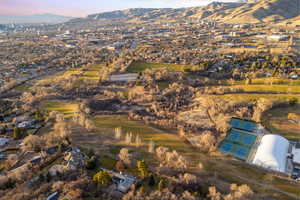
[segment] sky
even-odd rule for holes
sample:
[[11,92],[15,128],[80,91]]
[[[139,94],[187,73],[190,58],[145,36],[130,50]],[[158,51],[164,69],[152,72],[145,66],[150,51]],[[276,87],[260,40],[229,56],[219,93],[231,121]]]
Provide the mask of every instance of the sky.
[[[172,8],[198,6],[208,4],[214,0],[0,0],[0,15],[18,15],[20,16],[25,15],[40,14],[49,13],[77,17],[83,17],[87,15],[102,12],[116,10],[131,8],[159,8],[174,7]],[[218,0],[221,1],[235,1],[233,0]]]

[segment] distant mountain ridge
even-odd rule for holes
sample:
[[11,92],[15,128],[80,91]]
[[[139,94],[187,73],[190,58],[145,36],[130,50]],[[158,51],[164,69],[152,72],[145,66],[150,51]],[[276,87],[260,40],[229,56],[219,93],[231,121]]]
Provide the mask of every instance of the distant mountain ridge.
[[278,22],[290,19],[297,18],[300,14],[300,0],[242,0],[244,1],[230,2],[213,2],[205,6],[186,8],[173,9],[171,8],[140,8],[121,10],[101,13],[89,15],[89,16],[83,20],[121,20],[128,21],[133,20],[137,21],[162,20],[175,20],[198,19],[210,19],[227,23],[262,23]]
[[0,24],[8,24],[12,23],[19,24],[29,24],[46,23],[51,24],[67,22],[69,20],[73,18],[71,17],[63,16],[59,15],[51,14],[46,13],[48,14],[41,14],[25,16],[16,16],[0,15]]

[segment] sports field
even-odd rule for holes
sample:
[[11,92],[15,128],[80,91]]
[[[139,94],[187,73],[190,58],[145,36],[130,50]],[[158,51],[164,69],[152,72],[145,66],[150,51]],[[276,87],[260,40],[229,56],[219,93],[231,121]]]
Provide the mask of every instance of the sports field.
[[256,140],[256,136],[254,135],[245,133],[240,131],[236,129],[231,129],[231,130],[226,138],[221,144],[219,148],[220,151],[224,153],[227,153],[241,159],[247,159],[251,149]]

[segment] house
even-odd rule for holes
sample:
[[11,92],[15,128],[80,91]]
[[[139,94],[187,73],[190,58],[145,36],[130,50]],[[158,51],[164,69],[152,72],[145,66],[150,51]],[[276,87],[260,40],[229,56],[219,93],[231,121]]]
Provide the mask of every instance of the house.
[[59,198],[59,194],[60,193],[57,192],[53,193],[46,198],[45,200],[58,200]]
[[278,41],[287,41],[290,37],[291,36],[285,35],[270,35],[266,38],[269,40]]
[[292,76],[291,74],[290,79],[294,79],[295,80],[299,78],[300,77],[296,74],[293,75]]
[[0,147],[1,147],[7,144],[10,140],[11,139],[5,138],[0,138]]
[[66,153],[66,154],[64,158],[67,162],[66,167],[68,170],[76,170],[80,168],[84,168],[85,167],[85,163],[87,159],[87,156],[78,149],[76,148],[75,148]]
[[102,169],[107,171],[111,174],[113,183],[117,184],[116,185],[116,189],[121,192],[124,193],[128,192],[128,191],[131,187],[133,185],[137,183],[137,179],[136,178],[132,176],[127,174],[119,173],[112,171],[108,171],[110,170]]
[[0,154],[0,159],[5,159],[7,156],[3,154]]
[[42,159],[42,157],[40,156],[36,156],[30,160],[30,163],[33,165],[37,165],[41,163]]
[[54,147],[50,147],[45,150],[44,150],[46,154],[51,155],[55,154],[58,150],[60,148],[57,146],[52,146]]

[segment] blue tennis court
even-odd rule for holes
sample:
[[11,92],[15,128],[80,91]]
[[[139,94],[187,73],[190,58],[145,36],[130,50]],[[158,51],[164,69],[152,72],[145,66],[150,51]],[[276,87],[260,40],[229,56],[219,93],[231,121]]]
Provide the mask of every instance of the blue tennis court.
[[247,158],[250,151],[251,150],[245,147],[239,146],[237,146],[235,151],[233,152],[235,156],[242,159],[246,159]]
[[252,147],[254,144],[256,140],[257,136],[258,135],[252,131],[254,131],[256,127],[256,123],[251,121],[239,119],[237,118],[232,118],[230,122],[231,128],[227,136],[224,140],[219,147],[219,151],[230,154],[231,155],[237,158],[239,158],[245,160],[247,159]]
[[228,138],[227,136],[228,140],[235,141],[239,141],[241,136],[240,133],[235,130],[231,130],[229,135]]
[[235,129],[231,129],[229,134],[226,139],[227,140],[232,142],[235,143],[247,146],[252,146],[254,143],[256,139],[256,136],[254,135],[248,134]]
[[233,149],[233,144],[227,143],[228,142],[223,142],[220,147],[219,146],[220,151],[225,152],[231,152]]
[[243,143],[247,145],[253,145],[256,139],[256,136],[252,135],[245,135],[243,139]]
[[222,141],[224,142],[220,145],[219,150],[220,151],[224,153],[227,153],[238,158],[246,160],[248,156],[250,151],[250,148],[246,147],[236,144],[231,143],[227,141]]
[[254,130],[256,127],[256,123],[251,121],[242,120],[237,118],[232,118],[230,122],[230,125],[235,128],[245,130],[250,132],[254,131]]

